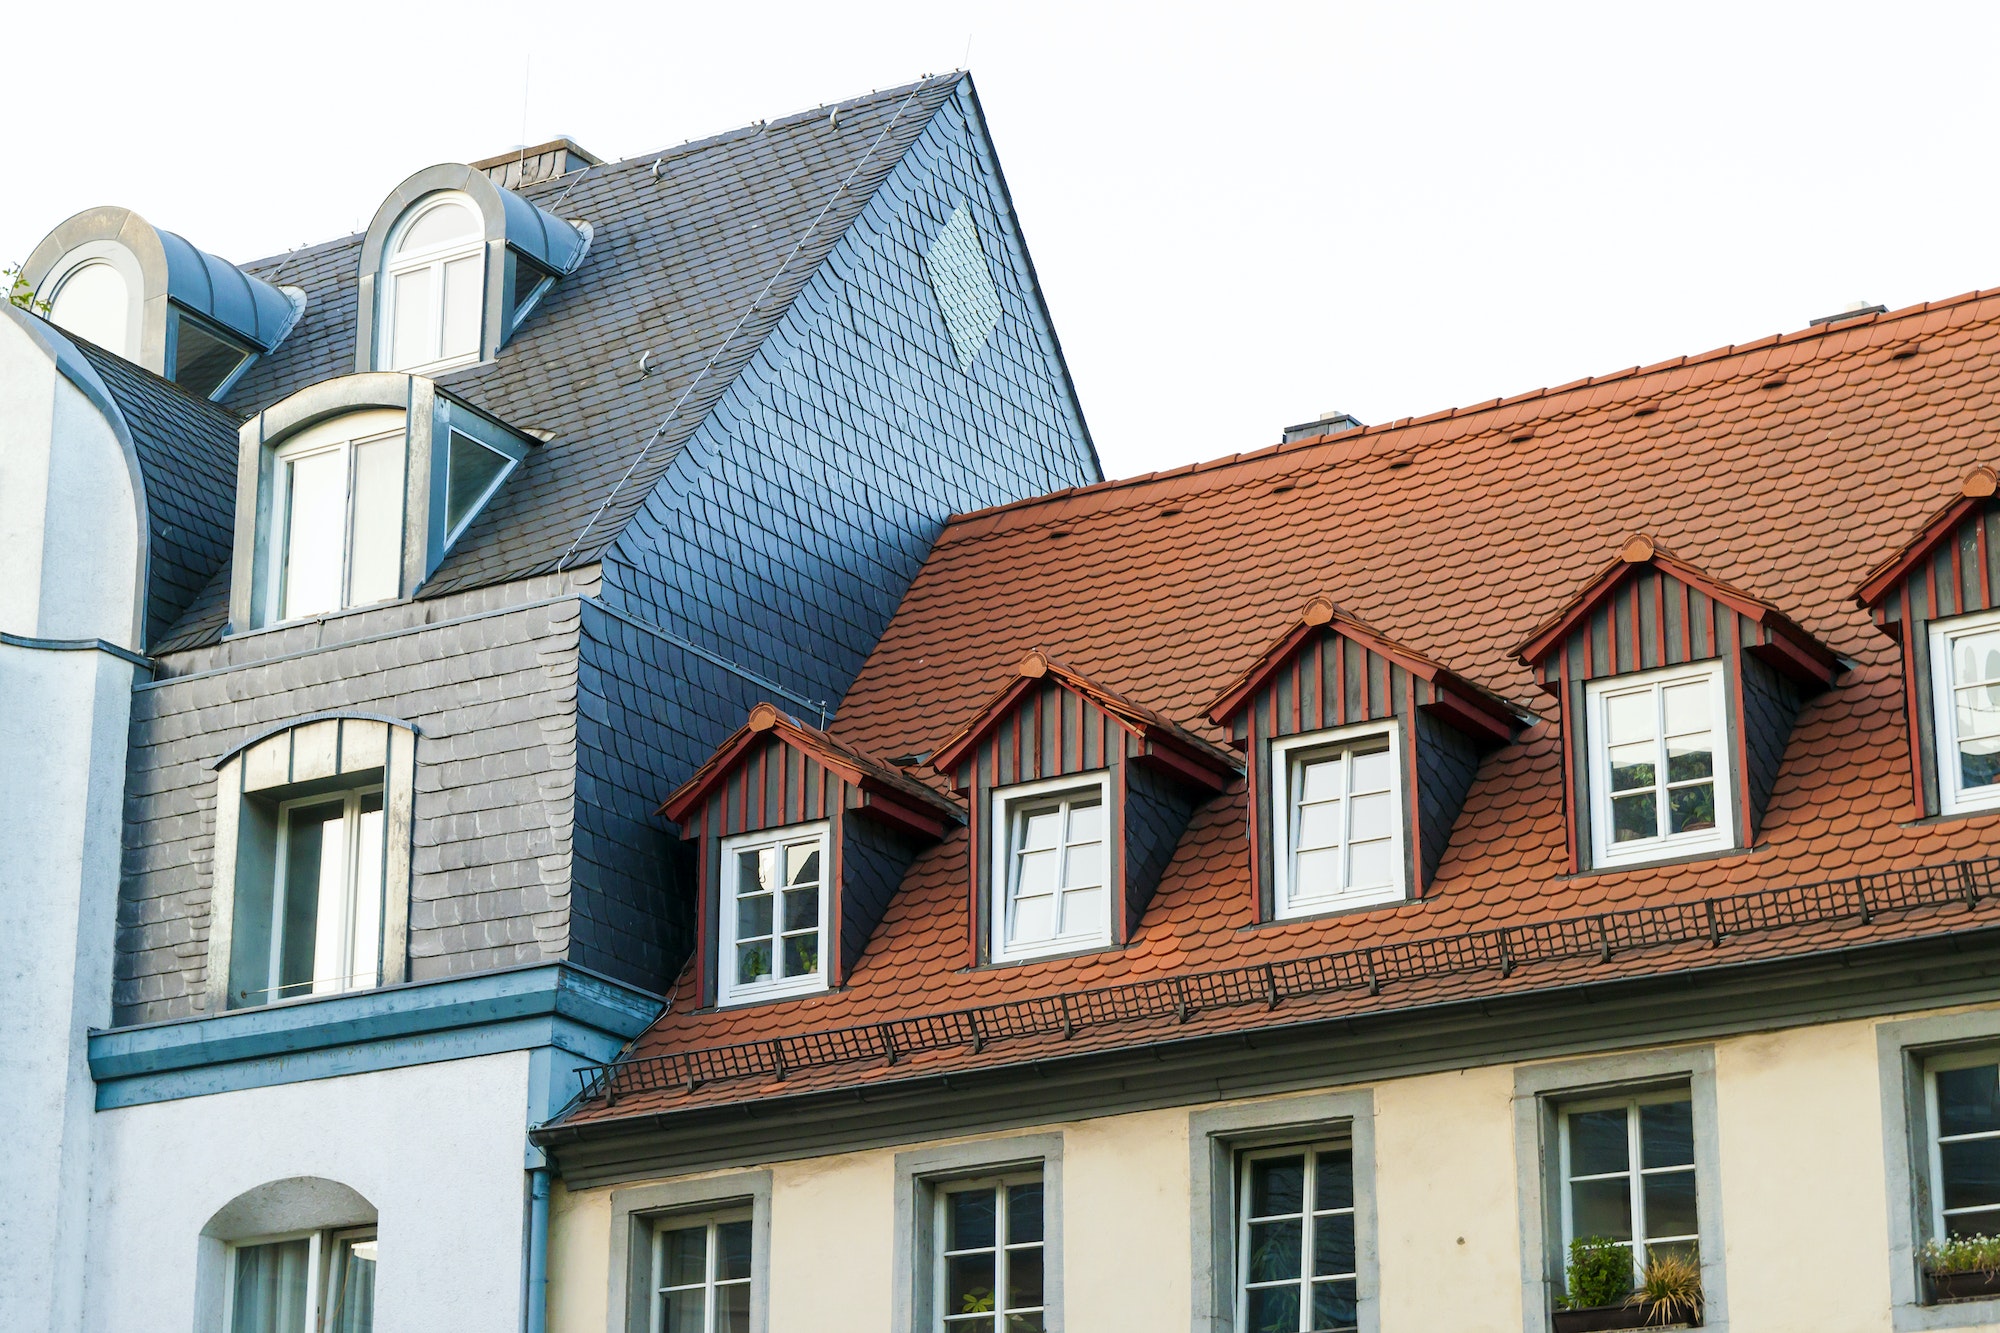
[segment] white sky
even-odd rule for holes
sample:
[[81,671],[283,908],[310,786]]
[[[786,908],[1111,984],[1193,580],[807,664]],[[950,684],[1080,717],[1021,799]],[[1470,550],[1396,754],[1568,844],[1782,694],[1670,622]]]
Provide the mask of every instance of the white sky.
[[1280,427],[1337,406],[1375,423],[1789,330],[1862,298],[1897,306],[2000,283],[1997,5],[1609,5],[914,3],[381,3],[223,5],[210,1],[115,10],[43,3],[10,10],[0,105],[12,166],[0,202],[0,260],[18,262],[52,226],[84,206],[119,203],[227,258],[243,260],[358,230],[397,181],[428,163],[488,156],[523,141],[534,142],[565,132],[599,155],[618,158],[956,67],[969,60],[1106,472],[1123,476],[1275,443]]

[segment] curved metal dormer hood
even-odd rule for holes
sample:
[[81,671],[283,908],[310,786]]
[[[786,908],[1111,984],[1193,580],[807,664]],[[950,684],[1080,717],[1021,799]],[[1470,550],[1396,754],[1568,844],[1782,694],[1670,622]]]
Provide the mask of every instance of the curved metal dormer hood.
[[[214,383],[183,384],[204,396],[219,395],[250,356],[275,350],[296,324],[306,305],[299,289],[274,287],[173,233],[156,228],[131,209],[107,206],[84,210],[59,225],[33,250],[22,271],[40,300],[52,302],[51,321],[154,372],[183,383],[198,363]],[[89,303],[78,301],[75,315],[65,312],[64,288],[93,268],[82,280],[96,288]],[[218,356],[225,363],[232,344],[241,364],[216,375]],[[199,330],[183,338],[183,315]]]

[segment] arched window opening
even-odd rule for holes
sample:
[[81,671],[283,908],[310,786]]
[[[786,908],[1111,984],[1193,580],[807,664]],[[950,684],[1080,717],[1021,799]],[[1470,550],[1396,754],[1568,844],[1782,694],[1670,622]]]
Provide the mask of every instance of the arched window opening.
[[386,335],[381,369],[435,369],[476,360],[480,354],[485,270],[484,231],[478,214],[463,196],[447,193],[419,203],[400,226],[391,246],[383,287],[381,327]]

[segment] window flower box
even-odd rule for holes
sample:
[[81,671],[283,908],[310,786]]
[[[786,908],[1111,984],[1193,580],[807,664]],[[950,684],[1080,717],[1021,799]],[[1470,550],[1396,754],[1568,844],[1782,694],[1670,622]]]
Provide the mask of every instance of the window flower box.
[[1928,1270],[1924,1273],[1927,1303],[1937,1303],[2000,1298],[2000,1271],[1978,1271],[1936,1272]]
[[1551,1313],[1552,1333],[1598,1333],[1602,1330],[1650,1329],[1672,1329],[1695,1327],[1700,1320],[1664,1322],[1655,1313],[1655,1305],[1621,1302],[1615,1304],[1556,1310]]

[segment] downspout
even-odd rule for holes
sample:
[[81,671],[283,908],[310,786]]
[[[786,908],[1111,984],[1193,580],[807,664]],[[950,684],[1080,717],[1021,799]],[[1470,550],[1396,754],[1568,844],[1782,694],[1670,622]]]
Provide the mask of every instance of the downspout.
[[543,1167],[530,1171],[531,1200],[530,1205],[526,1323],[526,1333],[545,1333],[547,1320],[546,1304],[548,1279],[547,1264],[549,1209],[551,1178],[549,1168]]

